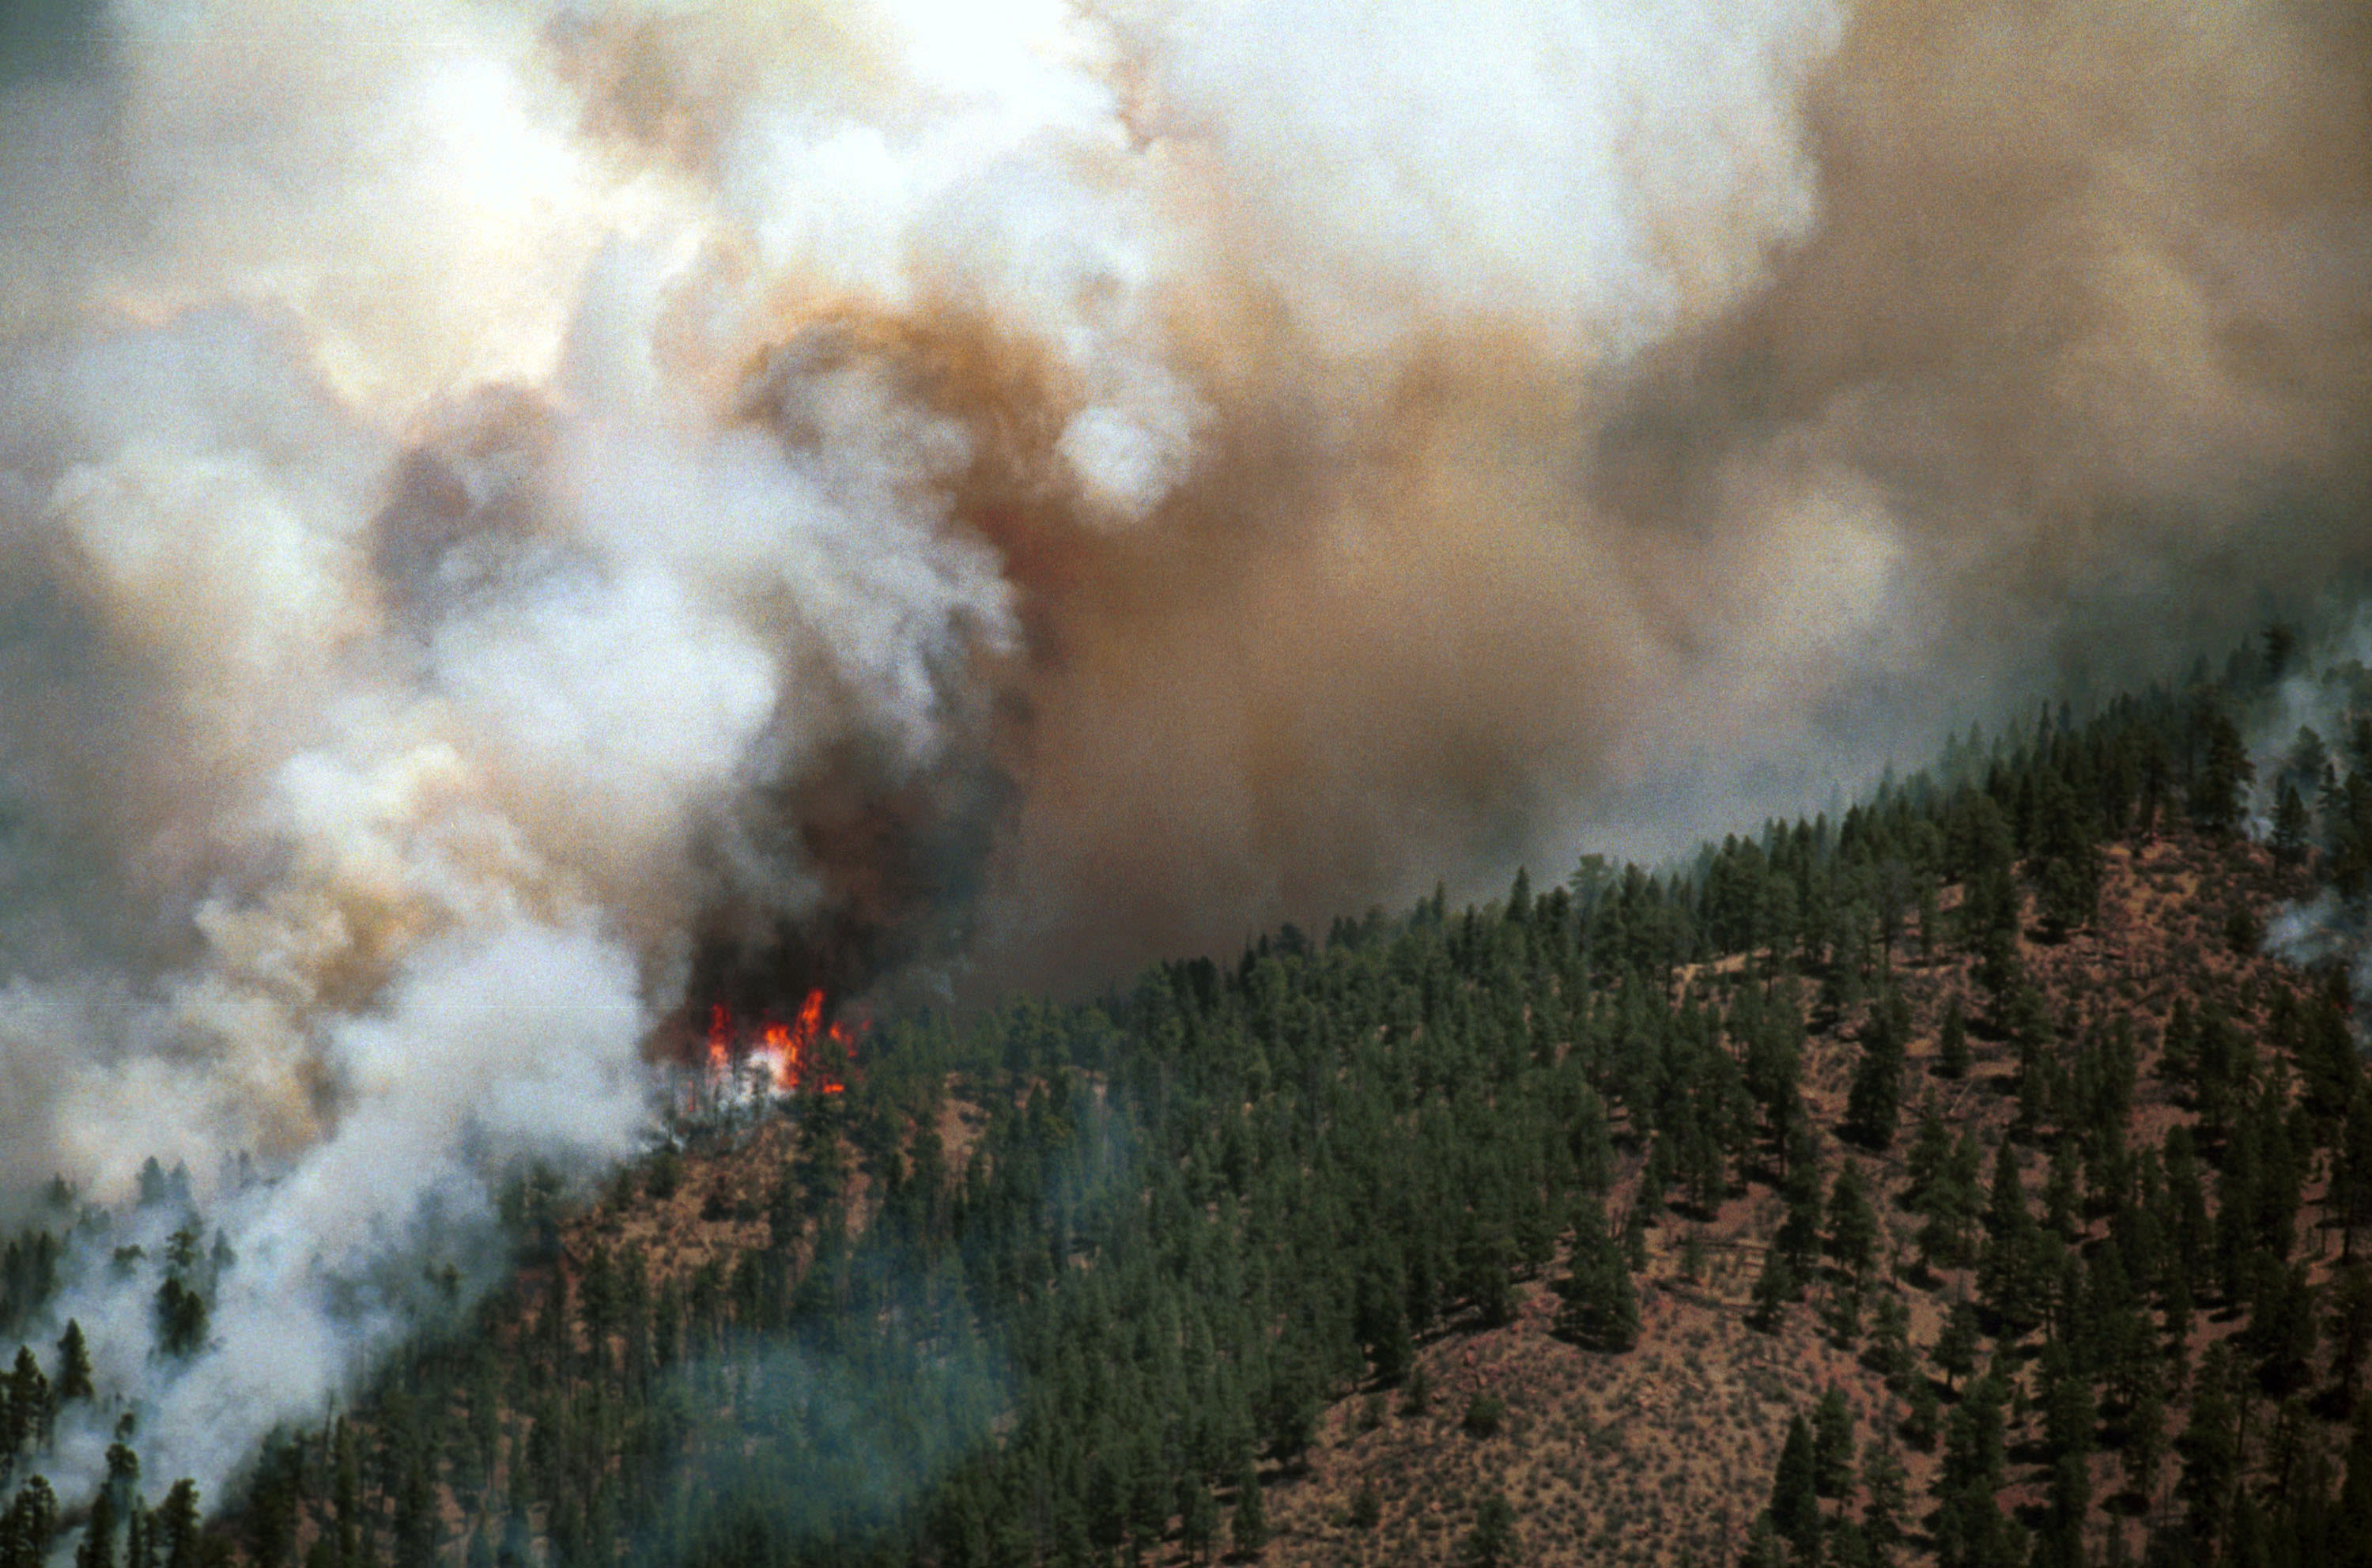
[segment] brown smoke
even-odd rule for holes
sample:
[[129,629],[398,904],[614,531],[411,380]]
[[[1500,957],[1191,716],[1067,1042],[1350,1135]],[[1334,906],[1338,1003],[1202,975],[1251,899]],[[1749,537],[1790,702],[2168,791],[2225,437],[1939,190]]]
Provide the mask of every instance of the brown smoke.
[[[1801,783],[1758,800],[1749,781],[1774,754],[1832,749],[1815,790],[1920,759],[1939,732],[2058,683],[2142,679],[2365,563],[2372,400],[2372,168],[2366,25],[2331,7],[2249,6],[2179,19],[2149,5],[1861,6],[1802,99],[1820,216],[1770,255],[1768,281],[1636,356],[1605,366],[1519,318],[1436,320],[1349,393],[1257,277],[1191,301],[1192,377],[1216,408],[1195,470],[1142,529],[1099,534],[1024,496],[960,512],[1004,548],[1030,625],[1018,830],[1002,847],[990,943],[999,980],[1101,977],[1153,953],[1223,947],[1276,918],[1310,920],[1527,857],[1554,873],[1604,797],[1697,772],[1697,808],[1645,834],[1652,847],[1808,804]],[[1281,235],[1231,235],[1244,255]]]
[[[54,1168],[114,1196],[149,1152],[205,1175],[238,1147],[283,1174],[224,1221],[244,1264],[214,1353],[154,1405],[158,1459],[213,1486],[242,1448],[208,1413],[302,1419],[402,1321],[399,1305],[354,1330],[323,1282],[364,1280],[419,1214],[482,1214],[493,1159],[616,1156],[642,1134],[651,1042],[710,1002],[1103,984],[1142,960],[1419,894],[1559,874],[1587,849],[1645,857],[1829,800],[2043,692],[2094,693],[2362,582],[2372,465],[2372,31],[2354,6],[1737,1],[838,0],[486,6],[463,0],[217,0],[197,6],[64,5],[72,38],[0,59],[0,1181],[28,1192]],[[130,1287],[76,1307],[126,1388],[145,1376],[145,1297]]]

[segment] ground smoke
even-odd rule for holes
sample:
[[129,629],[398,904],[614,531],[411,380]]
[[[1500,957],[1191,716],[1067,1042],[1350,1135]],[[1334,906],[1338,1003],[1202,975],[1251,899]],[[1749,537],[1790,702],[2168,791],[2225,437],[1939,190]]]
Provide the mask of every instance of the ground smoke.
[[[805,987],[1092,981],[1147,955],[1573,853],[1582,837],[1650,827],[1661,842],[1848,786],[2048,676],[2103,685],[2318,590],[2364,552],[2366,37],[2333,9],[2248,2],[2181,25],[2120,0],[2020,11],[1900,5],[923,4],[473,6],[219,3],[60,6],[0,64],[0,1179],[27,1198],[54,1170],[117,1202],[147,1156],[186,1163],[226,1243],[210,1352],[161,1371],[148,1358],[155,1272],[92,1272],[69,1293],[110,1376],[145,1391],[150,1469],[215,1482],[273,1420],[305,1417],[405,1319],[417,1255],[467,1253],[505,1158],[608,1158],[632,1144],[644,1108],[638,1052],[692,1000]],[[216,1188],[231,1150],[263,1178]]]

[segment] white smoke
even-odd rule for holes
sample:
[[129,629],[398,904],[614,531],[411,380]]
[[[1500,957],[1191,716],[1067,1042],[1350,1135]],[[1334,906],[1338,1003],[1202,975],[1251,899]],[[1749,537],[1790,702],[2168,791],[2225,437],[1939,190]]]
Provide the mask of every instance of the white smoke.
[[1181,136],[1223,203],[1248,210],[1232,230],[1262,244],[1251,265],[1335,353],[1390,355],[1409,338],[1464,319],[1522,321],[1585,366],[1618,360],[1713,312],[1761,280],[1771,250],[1807,231],[1815,215],[1814,175],[1795,99],[1805,76],[1836,43],[1843,10],[1820,0],[1769,0],[1719,8],[1668,2],[1619,7],[1421,2],[1378,8],[1347,0],[1269,1],[1233,7],[1174,6],[1155,24],[1160,126]]
[[[2354,615],[2288,649],[2286,668],[2244,715],[2245,738],[2255,769],[2250,830],[2261,840],[2273,837],[2284,790],[2294,790],[2306,812],[2307,844],[2326,854],[2331,852],[2344,806],[2340,785],[2372,762],[2355,749],[2356,726],[2372,714],[2372,610],[2359,607]],[[2372,911],[2326,887],[2310,898],[2281,905],[2268,921],[2262,945],[2266,951],[2303,968],[2343,970],[2358,1002],[2372,999]]]
[[[2324,198],[2310,156],[2351,99],[2252,75],[2264,180],[2025,181],[2025,166],[2092,168],[2088,121],[2025,119],[1994,224],[1919,182],[1971,183],[1966,118],[2081,51],[2039,22],[1964,37],[1910,7],[1799,1],[1354,5],[1345,0],[831,0],[827,3],[94,0],[54,58],[0,76],[0,1183],[29,1194],[54,1170],[119,1203],[147,1157],[188,1165],[227,1247],[209,1352],[152,1361],[154,1267],[87,1267],[58,1307],[90,1330],[104,1375],[139,1397],[150,1473],[195,1476],[210,1496],[273,1421],[308,1419],[405,1324],[420,1261],[477,1245],[493,1175],[521,1156],[598,1163],[632,1146],[645,1105],[637,1052],[723,944],[760,965],[783,934],[891,932],[851,969],[898,961],[977,905],[989,954],[1076,976],[1286,914],[1305,919],[1559,844],[1621,788],[1787,768],[1832,741],[1965,722],[1931,699],[2007,678],[2006,633],[2160,559],[2170,540],[2246,540],[2232,508],[2171,522],[2151,446],[2095,466],[2040,438],[2068,408],[2175,406],[2193,435],[2165,446],[2182,483],[2219,454],[2315,475],[2351,460],[2348,381],[2315,331],[2343,305],[2316,276],[2250,266],[2260,238],[2180,205],[2232,188],[2281,212]],[[2118,219],[2108,273],[2153,278],[2171,314],[2038,289],[2036,252],[2100,215]],[[1889,96],[1920,50],[1959,64],[1962,94]],[[2268,560],[2326,563],[2353,536],[2301,528]],[[2252,31],[2269,59],[2323,60],[2301,23]],[[2372,235],[2331,219],[2308,237],[2335,267]],[[1894,213],[1933,252],[1898,276]],[[2080,25],[2122,37],[2134,17],[2096,0]],[[98,1426],[68,1434],[82,1482],[98,1465]],[[262,1179],[217,1186],[227,1151],[250,1153]],[[154,1255],[171,1215],[120,1221]]]
[[[153,1355],[149,1272],[89,1279],[61,1304],[88,1332],[100,1388],[134,1392],[142,1416],[139,1442],[154,1470],[213,1485],[282,1422],[308,1418],[411,1326],[413,1297],[428,1295],[425,1263],[466,1267],[471,1288],[482,1288],[499,1252],[483,1159],[486,1152],[566,1161],[622,1156],[636,1144],[648,1121],[640,1042],[651,1021],[628,953],[595,933],[520,921],[435,940],[412,953],[376,1007],[329,1025],[316,1064],[334,1077],[342,1109],[337,1123],[272,1181],[223,1194],[205,1215],[237,1256],[216,1273],[207,1347],[184,1365]],[[58,1462],[69,1475],[101,1474],[112,1411],[68,1409]],[[166,1210],[111,1240],[160,1255],[180,1215]]]
[[[122,1203],[148,1157],[192,1170],[207,1224],[237,1260],[214,1278],[208,1347],[185,1362],[157,1356],[152,1306],[169,1214],[127,1210],[108,1246],[143,1246],[146,1261],[118,1268],[90,1247],[53,1314],[85,1324],[103,1386],[136,1400],[150,1472],[194,1476],[209,1496],[276,1422],[311,1418],[406,1326],[421,1266],[491,1251],[490,1181],[518,1158],[604,1162],[631,1150],[650,1115],[641,1046],[681,988],[703,876],[692,851],[753,785],[798,775],[820,747],[858,735],[907,768],[935,757],[967,656],[1010,644],[1010,598],[989,551],[950,530],[940,490],[967,437],[856,367],[780,370],[817,426],[795,448],[732,419],[785,288],[816,286],[722,186],[622,168],[552,69],[543,20],[477,8],[210,6],[106,10],[103,124],[76,140],[47,87],[7,107],[68,145],[98,203],[67,227],[16,223],[2,317],[14,328],[0,427],[9,603],[6,788],[15,832],[0,1162],[19,1193],[58,1169],[99,1201]],[[99,1473],[110,1412],[68,1423],[53,1469],[70,1493]],[[764,865],[762,900],[793,916],[816,892],[796,864]],[[68,213],[66,192],[28,168],[14,217]],[[1102,452],[1131,506],[1158,480]],[[216,1188],[231,1150],[252,1152],[264,1179]]]

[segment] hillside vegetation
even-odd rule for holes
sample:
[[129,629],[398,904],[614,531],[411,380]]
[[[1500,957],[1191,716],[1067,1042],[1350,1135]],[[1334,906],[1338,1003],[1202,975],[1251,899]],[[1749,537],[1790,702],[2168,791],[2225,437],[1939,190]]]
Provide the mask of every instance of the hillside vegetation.
[[[143,1491],[133,1423],[114,1482],[68,1504],[85,1568],[470,1563],[899,1563],[1726,1562],[2372,1562],[2372,1424],[2359,1398],[2372,1334],[2372,1105],[2339,972],[2296,969],[2260,951],[2276,911],[2331,889],[2321,918],[2343,922],[2372,867],[2372,722],[2360,669],[2325,683],[2343,726],[2254,768],[2238,726],[2289,656],[2278,637],[2209,679],[1968,744],[1834,819],[1773,825],[1662,875],[1588,860],[1567,881],[1455,912],[1442,899],[1263,938],[1233,963],[1170,962],[1103,1001],[885,1022],[850,1090],[708,1114],[590,1196],[523,1172],[511,1199],[522,1257],[510,1287],[423,1335],[350,1413],[273,1443],[232,1510],[202,1528],[186,1488]],[[13,1487],[0,1568],[41,1559],[63,1513],[37,1484],[47,1408],[93,1395],[47,1340],[19,1355],[6,1406]],[[43,1269],[62,1242],[36,1228],[8,1249],[0,1330],[47,1329]],[[203,1334],[204,1270],[192,1264],[179,1331]],[[2272,808],[2265,842],[2244,832],[2253,801]]]

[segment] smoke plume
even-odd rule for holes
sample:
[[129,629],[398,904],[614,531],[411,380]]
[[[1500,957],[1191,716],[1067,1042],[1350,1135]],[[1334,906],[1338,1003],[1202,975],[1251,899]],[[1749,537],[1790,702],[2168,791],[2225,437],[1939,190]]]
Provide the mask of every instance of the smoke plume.
[[1095,982],[1145,957],[1571,856],[1591,837],[1637,854],[1828,796],[2003,703],[2136,675],[2362,570],[2372,388],[2367,27],[2347,8],[2251,0],[2181,16],[2134,0],[2040,6],[1215,0],[463,3],[51,3],[19,10],[0,77],[0,1182],[25,1193],[57,1170],[111,1202],[152,1155],[209,1184],[231,1150],[266,1176],[209,1200],[228,1244],[211,1352],[158,1371],[141,1295],[94,1272],[67,1293],[111,1374],[145,1392],[151,1469],[218,1481],[273,1420],[305,1417],[406,1319],[389,1264],[487,1225],[486,1173],[511,1156],[605,1159],[639,1135],[645,1056],[686,1005],[804,990]]

